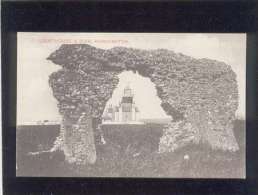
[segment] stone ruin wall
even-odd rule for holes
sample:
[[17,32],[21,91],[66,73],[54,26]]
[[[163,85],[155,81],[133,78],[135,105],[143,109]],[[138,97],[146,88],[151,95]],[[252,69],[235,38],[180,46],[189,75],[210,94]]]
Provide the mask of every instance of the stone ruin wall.
[[195,59],[185,55],[162,49],[154,50],[141,50],[121,47],[117,47],[107,50],[100,49],[84,44],[64,44],[47,58],[54,63],[59,65],[63,68],[50,76],[49,83],[53,91],[53,95],[58,101],[58,105],[59,111],[63,118],[61,126],[60,136],[61,148],[64,152],[67,160],[78,164],[93,163],[96,161],[96,153],[92,123],[92,118],[100,120],[106,104],[111,96],[119,81],[117,75],[125,70],[138,71],[142,76],[149,77],[156,87],[159,96],[162,101],[162,106],[166,113],[174,118],[172,122],[167,125],[160,140],[159,149],[160,152],[169,152],[191,143],[208,143],[212,148],[217,149],[233,151],[238,150],[238,146],[233,133],[233,122],[238,105],[238,95],[236,77],[230,66],[218,61],[206,59]]

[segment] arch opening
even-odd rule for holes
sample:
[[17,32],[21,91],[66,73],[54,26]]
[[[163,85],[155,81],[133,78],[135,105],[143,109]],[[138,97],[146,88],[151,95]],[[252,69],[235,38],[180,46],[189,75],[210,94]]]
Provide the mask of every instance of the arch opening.
[[165,112],[165,111],[162,107],[162,102],[158,95],[158,92],[156,87],[149,77],[145,77],[141,75],[136,71],[127,70],[122,72],[118,75],[119,81],[117,86],[114,90],[110,99],[106,103],[104,111],[102,115],[102,123],[132,123],[139,124],[148,122],[163,123],[169,123],[173,118]]

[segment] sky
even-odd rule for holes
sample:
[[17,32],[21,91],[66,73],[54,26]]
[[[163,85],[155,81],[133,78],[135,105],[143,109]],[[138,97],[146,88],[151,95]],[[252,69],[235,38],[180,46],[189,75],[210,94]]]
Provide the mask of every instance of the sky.
[[[22,32],[18,34],[17,55],[17,125],[42,120],[59,121],[61,118],[58,112],[57,106],[57,102],[53,96],[52,91],[48,84],[48,79],[50,74],[60,69],[60,66],[54,64],[46,59],[51,53],[60,47],[63,43],[70,44],[78,43],[83,44],[89,44],[98,48],[107,49],[117,46],[129,47],[143,49],[158,49],[160,48],[167,49],[197,58],[208,58],[222,61],[230,65],[237,75],[238,88],[239,94],[239,106],[235,116],[245,119],[245,104],[246,62],[246,34],[212,33],[111,33],[36,33]],[[115,91],[110,102],[116,102],[120,97],[122,88],[129,82],[134,91],[137,105],[141,112],[142,117],[156,118],[158,116],[167,117],[160,106],[160,99],[156,96],[155,85],[147,78],[145,78],[131,72],[124,72],[119,75],[120,81],[118,87]],[[148,97],[147,99],[142,97]]]

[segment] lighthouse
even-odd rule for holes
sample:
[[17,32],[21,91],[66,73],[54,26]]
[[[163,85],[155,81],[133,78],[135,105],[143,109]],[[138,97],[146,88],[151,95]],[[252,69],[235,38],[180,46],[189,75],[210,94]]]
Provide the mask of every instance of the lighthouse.
[[122,112],[122,122],[126,122],[133,121],[133,104],[134,106],[133,97],[132,90],[128,85],[124,90],[124,94],[122,98],[121,104],[120,108],[121,106]]
[[135,104],[134,99],[134,95],[132,90],[130,86],[128,85],[124,88],[123,93],[123,95],[120,102],[118,106],[114,106],[110,105],[109,106],[106,111],[103,117],[103,123],[142,123],[140,122],[139,121],[139,116],[140,112],[138,108]]

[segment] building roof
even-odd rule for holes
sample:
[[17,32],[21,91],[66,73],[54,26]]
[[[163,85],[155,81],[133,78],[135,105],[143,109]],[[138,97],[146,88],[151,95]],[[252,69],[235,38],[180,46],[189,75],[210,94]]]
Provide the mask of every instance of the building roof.
[[111,107],[110,106],[107,110],[108,113],[112,113],[113,112],[113,108]]

